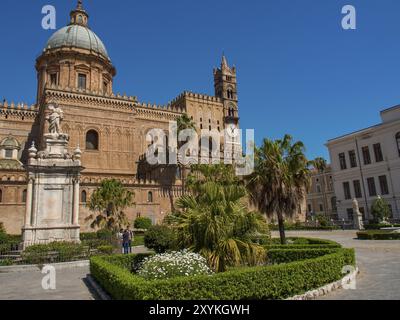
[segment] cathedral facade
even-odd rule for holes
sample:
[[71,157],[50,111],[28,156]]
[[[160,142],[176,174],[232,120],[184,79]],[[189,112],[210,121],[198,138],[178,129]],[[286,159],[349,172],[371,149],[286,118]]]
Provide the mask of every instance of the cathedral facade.
[[166,106],[143,104],[135,97],[113,93],[113,80],[117,72],[102,41],[89,27],[89,16],[79,0],[78,5],[70,14],[70,24],[52,34],[41,54],[36,60],[37,84],[36,104],[32,105],[8,103],[7,101],[0,102],[0,220],[10,234],[19,234],[24,223],[28,184],[26,170],[29,149],[34,142],[40,151],[44,144],[43,136],[48,130],[48,125],[46,120],[47,106],[52,103],[58,106],[65,112],[61,130],[70,136],[69,145],[71,152],[79,146],[82,151],[82,162],[83,170],[80,183],[80,218],[81,232],[90,231],[90,223],[85,219],[90,213],[88,205],[91,195],[105,179],[116,179],[135,194],[135,205],[125,211],[131,223],[138,217],[150,217],[155,224],[161,222],[170,211],[174,200],[182,194],[182,176],[176,166],[147,166],[142,164],[149,144],[146,138],[148,132],[155,128],[164,130],[168,135],[170,122],[175,120],[184,114],[188,115],[196,125],[197,130],[217,130],[222,132],[231,124],[239,125],[236,68],[229,66],[224,56],[220,68],[214,69],[215,96],[212,96],[185,91]]

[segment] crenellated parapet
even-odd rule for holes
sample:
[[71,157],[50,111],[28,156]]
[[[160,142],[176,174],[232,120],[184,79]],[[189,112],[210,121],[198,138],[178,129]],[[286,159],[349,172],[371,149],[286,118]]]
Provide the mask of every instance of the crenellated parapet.
[[10,103],[6,101],[2,101],[4,102],[0,102],[0,115],[5,116],[10,116],[19,118],[24,119],[35,119],[38,114],[39,108],[35,105],[29,105],[26,103],[20,103],[16,104],[13,102]]
[[188,91],[184,91],[184,92],[170,102],[171,105],[173,105],[177,104],[183,100],[183,99],[188,98],[195,99],[203,102],[207,101],[210,102],[221,103],[222,101],[221,99],[217,97],[204,94],[196,93]]
[[101,94],[101,96],[99,92],[87,90],[83,90],[72,88],[62,88],[55,86],[50,86],[45,90],[45,94],[46,100],[50,101],[53,99],[59,102],[83,104],[91,106],[100,107],[109,108],[120,110],[134,111],[135,107],[137,103],[137,98],[130,96],[118,94]]

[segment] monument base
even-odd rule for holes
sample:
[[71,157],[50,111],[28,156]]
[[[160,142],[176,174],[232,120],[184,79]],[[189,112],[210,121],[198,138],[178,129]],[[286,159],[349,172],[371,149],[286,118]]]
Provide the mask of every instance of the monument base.
[[26,227],[22,229],[23,233],[23,250],[30,246],[38,244],[48,244],[54,242],[63,242],[80,243],[80,226],[60,225],[59,226],[47,227]]

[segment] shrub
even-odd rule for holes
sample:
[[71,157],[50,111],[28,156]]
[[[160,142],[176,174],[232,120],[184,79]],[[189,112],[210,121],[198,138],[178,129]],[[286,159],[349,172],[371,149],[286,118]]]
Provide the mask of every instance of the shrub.
[[13,260],[11,259],[2,259],[4,260],[0,260],[0,266],[9,266],[13,265]]
[[393,224],[387,225],[389,224],[379,224],[371,223],[369,224],[364,226],[366,230],[380,230],[381,228],[394,227],[400,227],[400,224]]
[[208,275],[212,273],[212,272],[208,266],[205,258],[198,254],[185,251],[174,252],[156,255],[145,259],[137,273],[139,276],[148,280],[163,279],[186,276]]
[[204,275],[189,277],[180,277],[163,280],[155,280],[149,281],[131,273],[131,269],[122,265],[132,264],[135,258],[134,254],[129,256],[91,257],[90,269],[92,275],[96,280],[114,299],[123,300],[251,300],[282,299],[291,297],[339,280],[343,277],[342,268],[347,265],[355,265],[354,249],[338,249],[337,252],[311,259],[283,264],[261,267],[241,268],[210,276]]
[[144,217],[138,217],[134,222],[134,227],[137,229],[142,229],[146,230],[150,228],[152,225],[152,220],[150,218]]
[[113,247],[109,245],[105,245],[97,247],[97,250],[99,254],[106,255],[112,255],[113,253]]
[[328,227],[330,226],[330,222],[328,218],[324,215],[320,214],[316,216],[317,221],[319,222],[320,227],[325,228],[323,227]]
[[110,245],[110,241],[99,239],[95,239],[91,240],[83,240],[81,245],[89,247],[89,249],[98,249],[98,247],[103,246],[105,246]]
[[280,249],[271,249],[267,250],[267,261],[271,264],[277,264],[286,263],[303,260],[310,259],[334,253],[338,251],[338,249],[334,249],[324,248],[325,249],[318,248],[312,249],[288,249],[284,250]]
[[81,233],[80,235],[80,239],[81,241],[92,240],[98,239],[97,234],[96,232],[92,232],[90,233]]
[[371,214],[372,214],[376,223],[380,223],[387,220],[390,214],[390,208],[386,200],[380,197],[378,197],[373,203],[371,210]]
[[97,239],[106,240],[110,241],[111,240],[115,238],[116,236],[111,230],[105,229],[103,229],[96,232],[97,238]]
[[165,226],[151,226],[145,234],[144,239],[144,243],[146,247],[153,250],[158,253],[163,253],[173,248],[174,240],[175,239],[173,231],[169,227]]
[[23,262],[29,264],[40,264],[56,262],[62,262],[73,261],[89,257],[89,252],[85,250],[84,246],[80,244],[69,243],[65,242],[52,242],[54,243],[46,244],[34,245],[29,247],[23,252],[22,257]]
[[396,233],[387,231],[379,230],[370,230],[372,231],[368,231],[358,232],[357,235],[358,239],[361,240],[400,240],[400,233]]

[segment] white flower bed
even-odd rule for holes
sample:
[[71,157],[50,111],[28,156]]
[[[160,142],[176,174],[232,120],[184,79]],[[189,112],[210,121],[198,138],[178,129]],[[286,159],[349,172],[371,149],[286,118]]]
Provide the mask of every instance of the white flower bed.
[[212,270],[208,266],[205,258],[198,254],[186,250],[184,251],[161,254],[147,258],[143,262],[137,274],[142,277],[149,280],[156,279],[165,279],[175,277],[202,275],[208,275],[212,274]]

